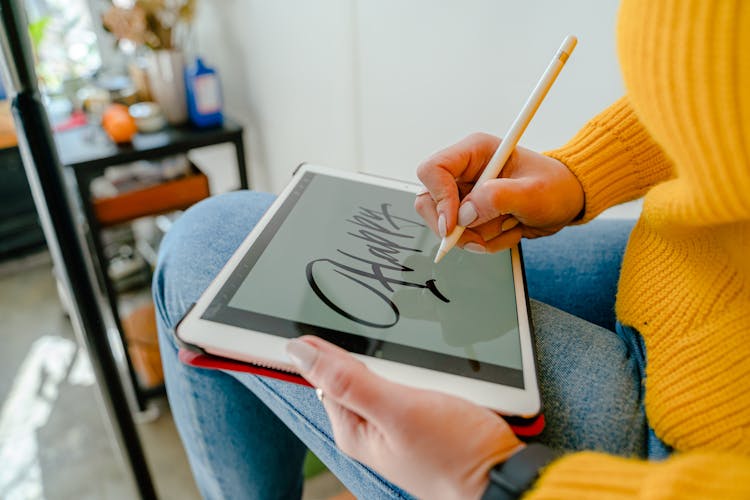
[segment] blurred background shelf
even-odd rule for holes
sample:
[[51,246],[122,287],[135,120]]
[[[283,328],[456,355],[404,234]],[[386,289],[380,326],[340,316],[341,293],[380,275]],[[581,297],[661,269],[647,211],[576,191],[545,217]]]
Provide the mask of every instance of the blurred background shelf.
[[[222,144],[234,145],[240,189],[248,189],[242,126],[226,117],[222,126],[200,129],[189,126],[168,126],[155,133],[135,135],[131,143],[118,145],[109,140],[100,128],[91,124],[58,131],[54,135],[59,157],[79,197],[85,236],[91,252],[102,296],[102,303],[108,305],[125,354],[121,373],[129,378],[135,395],[136,411],[146,412],[150,398],[163,394],[163,377],[161,371],[153,306],[150,302],[150,279],[160,238],[177,212],[183,210],[211,195],[208,176],[191,163],[185,170],[179,164],[188,161],[186,156],[191,150]],[[124,171],[131,167],[136,173],[130,179]],[[144,226],[147,233],[161,233],[146,237],[142,234]],[[154,228],[158,218],[162,223],[158,232]],[[140,298],[134,301],[127,298],[139,294]],[[165,163],[160,172],[159,163]]]
[[115,196],[103,198],[96,198],[92,200],[94,213],[102,228],[129,221],[135,218],[177,210],[184,210],[201,200],[210,196],[208,178],[197,167],[193,166],[189,175],[156,185],[119,194]]

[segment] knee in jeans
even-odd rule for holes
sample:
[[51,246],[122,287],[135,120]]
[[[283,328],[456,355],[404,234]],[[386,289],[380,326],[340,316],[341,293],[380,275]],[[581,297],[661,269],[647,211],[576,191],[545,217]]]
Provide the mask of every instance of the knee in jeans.
[[[179,258],[194,257],[202,261],[201,256],[205,254],[205,250],[211,250],[219,243],[235,244],[245,236],[258,220],[251,215],[261,209],[261,214],[268,205],[269,194],[246,191],[240,191],[221,194],[208,198],[191,207],[177,219],[166,235],[160,247],[159,264]],[[196,251],[185,251],[192,249]]]
[[243,214],[253,210],[261,204],[265,209],[267,205],[266,201],[270,195],[251,191],[236,191],[217,195],[207,198],[192,206],[181,216],[175,222],[167,236],[177,234],[184,238],[186,229],[192,237],[206,230],[215,234],[217,229],[228,223],[243,219]]
[[153,294],[158,313],[166,325],[170,325],[175,316],[181,316],[182,311],[177,311],[197,298],[254,226],[274,198],[270,194],[245,191],[239,191],[222,194],[206,199],[190,208],[176,221],[163,240],[160,248],[159,257],[153,280]]

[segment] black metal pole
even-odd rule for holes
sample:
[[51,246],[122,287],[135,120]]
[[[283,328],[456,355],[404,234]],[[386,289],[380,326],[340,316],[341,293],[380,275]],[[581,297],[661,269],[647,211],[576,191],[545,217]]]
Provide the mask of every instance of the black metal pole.
[[67,287],[75,306],[71,315],[90,355],[102,397],[120,448],[126,458],[141,497],[145,499],[157,499],[138,434],[128,404],[124,387],[119,377],[115,359],[109,346],[105,322],[98,305],[91,268],[87,263],[85,249],[76,227],[74,205],[65,186],[63,171],[58,158],[48,119],[40,98],[27,31],[28,24],[22,2],[17,0],[2,0],[0,4],[3,30],[0,34],[9,92],[9,96],[13,95],[12,104],[22,159],[49,248],[61,279]]

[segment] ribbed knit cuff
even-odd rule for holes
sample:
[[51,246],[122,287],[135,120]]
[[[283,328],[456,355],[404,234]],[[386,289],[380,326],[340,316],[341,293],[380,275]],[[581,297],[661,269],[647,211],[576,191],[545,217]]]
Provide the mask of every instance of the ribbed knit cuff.
[[633,498],[641,488],[649,472],[649,462],[626,459],[593,452],[582,452],[565,456],[549,465],[534,486],[523,498],[536,500],[570,498],[570,499]]
[[696,451],[676,454],[664,461],[658,462],[622,458],[594,452],[583,452],[567,455],[548,466],[524,499],[540,500],[553,499],[645,499],[652,500],[668,498],[750,498],[750,484],[747,480],[750,473],[750,456],[723,452],[702,452]]
[[671,165],[662,151],[645,130],[630,107],[626,98],[622,98],[584,126],[572,140],[562,148],[543,153],[562,162],[574,173],[581,183],[585,194],[585,209],[580,222],[587,222],[609,207],[641,197],[651,186],[668,178],[671,174]]

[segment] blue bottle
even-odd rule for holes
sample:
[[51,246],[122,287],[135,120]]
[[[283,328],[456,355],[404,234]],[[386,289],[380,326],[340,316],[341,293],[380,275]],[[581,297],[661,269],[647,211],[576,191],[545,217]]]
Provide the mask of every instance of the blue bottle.
[[200,128],[206,128],[220,126],[223,122],[223,116],[222,112],[223,104],[220,82],[216,71],[203,63],[202,59],[198,57],[193,64],[188,66],[185,70],[185,79],[187,95],[189,119],[194,125]]

